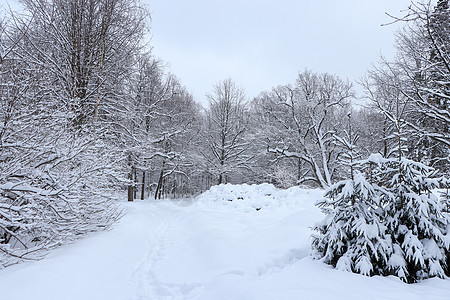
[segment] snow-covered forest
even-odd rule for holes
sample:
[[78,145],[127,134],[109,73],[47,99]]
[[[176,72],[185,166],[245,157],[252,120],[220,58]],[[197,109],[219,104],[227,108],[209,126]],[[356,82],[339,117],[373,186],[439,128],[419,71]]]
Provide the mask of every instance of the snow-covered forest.
[[[249,99],[245,93],[245,85],[226,77],[211,87],[206,108],[199,104],[180,81],[152,51],[149,8],[137,0],[22,0],[23,11],[0,10],[0,269],[25,261],[42,259],[51,249],[73,242],[90,233],[111,228],[141,200],[165,203],[166,199],[202,199],[212,192],[212,198],[228,191],[223,187],[257,184],[272,184],[274,190],[264,192],[263,198],[289,188],[315,194],[307,205],[302,194],[300,211],[317,203],[323,214],[317,212],[309,224],[299,223],[299,232],[313,226],[310,249],[289,244],[285,250],[294,252],[269,266],[264,256],[267,269],[280,268],[306,256],[312,247],[311,257],[339,269],[366,275],[393,275],[408,283],[434,277],[445,278],[437,286],[449,289],[450,263],[450,75],[450,1],[415,2],[393,21],[403,25],[396,38],[397,55],[393,60],[382,59],[357,83],[332,74],[303,70],[291,81]],[[242,206],[252,213],[273,208],[276,216],[280,205],[255,201]],[[177,290],[180,300],[198,286],[180,282]],[[222,205],[250,200],[223,196]],[[211,210],[222,201],[205,201]],[[154,291],[153,297],[169,296]],[[317,197],[318,191],[326,191],[323,198]],[[288,228],[295,242],[295,230]],[[151,205],[141,208],[151,211]]]

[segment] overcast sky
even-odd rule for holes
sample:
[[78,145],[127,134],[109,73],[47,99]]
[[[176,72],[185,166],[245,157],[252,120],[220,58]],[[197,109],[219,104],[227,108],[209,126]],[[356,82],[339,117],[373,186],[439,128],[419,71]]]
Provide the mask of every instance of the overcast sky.
[[249,98],[280,84],[293,83],[299,71],[307,69],[317,72],[328,72],[353,81],[359,78],[378,60],[380,53],[388,57],[393,57],[393,33],[398,25],[380,26],[391,21],[385,12],[398,16],[410,5],[410,0],[279,0],[275,1],[263,0],[144,0],[149,6],[152,17],[152,44],[154,54],[168,62],[171,72],[178,76],[198,102],[205,103],[205,94],[210,92],[215,83],[226,78],[230,77],[245,89]]
[[[315,72],[328,72],[353,81],[359,79],[379,58],[380,54],[392,59],[394,52],[394,32],[399,25],[380,26],[393,21],[385,12],[398,16],[409,6],[411,0],[232,0],[141,0],[148,5],[152,17],[151,30],[153,53],[168,63],[170,71],[181,79],[182,84],[186,86],[198,102],[205,104],[205,94],[211,92],[213,85],[219,81],[230,77],[245,89],[248,99],[256,96],[261,92],[281,84],[293,83],[299,71],[309,69]],[[0,0],[0,4],[14,3],[18,0]]]

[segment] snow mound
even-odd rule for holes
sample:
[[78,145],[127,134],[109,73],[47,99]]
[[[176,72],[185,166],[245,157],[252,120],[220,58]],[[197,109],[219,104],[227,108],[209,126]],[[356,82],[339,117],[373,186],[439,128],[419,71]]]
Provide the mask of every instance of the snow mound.
[[246,212],[253,212],[268,209],[298,207],[309,207],[314,205],[315,201],[323,197],[323,190],[317,189],[308,190],[297,187],[292,187],[285,190],[279,189],[271,184],[248,185],[246,184],[241,185],[221,184],[222,185],[213,186],[208,190],[196,197],[196,205],[205,208],[226,208],[234,209]]

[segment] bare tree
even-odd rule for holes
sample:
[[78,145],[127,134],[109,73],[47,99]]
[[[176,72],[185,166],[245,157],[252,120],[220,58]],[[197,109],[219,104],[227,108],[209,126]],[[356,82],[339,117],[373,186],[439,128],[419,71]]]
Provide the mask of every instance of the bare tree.
[[217,177],[218,184],[230,182],[231,177],[237,178],[237,173],[250,168],[250,164],[251,156],[248,152],[250,142],[245,140],[245,136],[247,129],[247,109],[245,105],[245,95],[243,90],[239,87],[231,79],[227,79],[216,84],[212,94],[207,95],[209,102],[209,108],[206,114],[206,119],[205,138],[207,142],[208,151],[204,151],[204,155],[210,166],[210,172]]
[[[409,133],[407,137],[409,141],[409,156],[444,171],[449,169],[450,123],[450,102],[449,98],[450,92],[450,38],[449,40],[450,24],[449,19],[450,13],[448,0],[439,0],[434,8],[431,1],[421,3],[413,2],[404,17],[397,19],[399,21],[405,21],[405,28],[398,33],[396,44],[398,52],[397,58],[391,62],[384,61],[384,70],[391,74],[384,79],[395,77],[401,81],[401,85],[397,85],[397,91],[409,104],[409,111],[404,117],[404,121],[407,126]],[[390,82],[385,80],[383,84],[389,86]]]
[[295,86],[287,85],[276,88],[270,94],[265,96],[263,103],[264,109],[263,113],[270,118],[267,134],[268,150],[275,155],[277,159],[291,159],[293,163],[297,164],[297,170],[298,183],[311,182],[325,188],[332,184],[334,176],[338,176],[337,172],[339,167],[337,159],[343,149],[337,148],[335,136],[345,127],[340,126],[342,120],[349,108],[349,101],[352,96],[351,84],[329,74],[315,74],[308,71],[299,74]]
[[[92,185],[101,185],[107,174],[99,174],[99,165],[93,154],[98,148],[88,137],[74,138],[66,132],[65,123],[60,121],[60,110],[53,108],[37,92],[41,86],[42,69],[23,59],[20,49],[30,21],[23,27],[3,27],[0,33],[4,48],[1,53],[2,59],[0,66],[0,223],[0,265],[6,266],[24,259],[33,259],[41,257],[45,250],[75,239],[88,232],[108,227],[118,216],[117,210],[106,194],[99,196],[96,189]],[[94,183],[89,180],[92,174],[96,174]]]
[[[24,7],[33,17],[31,26],[25,35],[24,42],[21,48],[22,56],[29,61],[41,67],[46,69],[46,85],[41,88],[47,99],[52,99],[67,110],[73,128],[78,129],[97,118],[109,120],[108,116],[117,106],[123,91],[123,87],[132,70],[129,66],[133,64],[134,55],[138,54],[142,46],[142,41],[147,29],[148,13],[138,0],[45,0],[41,1],[23,0]],[[17,24],[21,22],[20,18],[16,20]]]
[[192,192],[187,183],[191,181],[192,171],[192,148],[200,127],[201,118],[199,117],[200,109],[191,96],[174,75],[166,72],[163,63],[147,53],[140,56],[136,70],[132,77],[130,87],[130,98],[127,104],[125,117],[120,141],[127,154],[124,167],[129,176],[128,188],[129,202],[137,197],[137,187],[140,187],[141,200],[145,198],[146,189],[148,196],[151,192],[156,199],[172,195]]

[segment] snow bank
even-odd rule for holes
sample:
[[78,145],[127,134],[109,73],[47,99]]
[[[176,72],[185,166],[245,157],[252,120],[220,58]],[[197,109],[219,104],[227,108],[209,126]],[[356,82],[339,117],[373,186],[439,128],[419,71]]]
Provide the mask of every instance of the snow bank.
[[314,206],[315,201],[323,197],[323,190],[317,189],[302,189],[298,187],[293,187],[286,190],[278,189],[270,184],[249,185],[245,184],[241,185],[223,184],[214,186],[196,198],[196,206],[203,208],[221,208],[225,209],[230,208],[245,212],[256,212],[256,211],[280,208],[308,208]]

